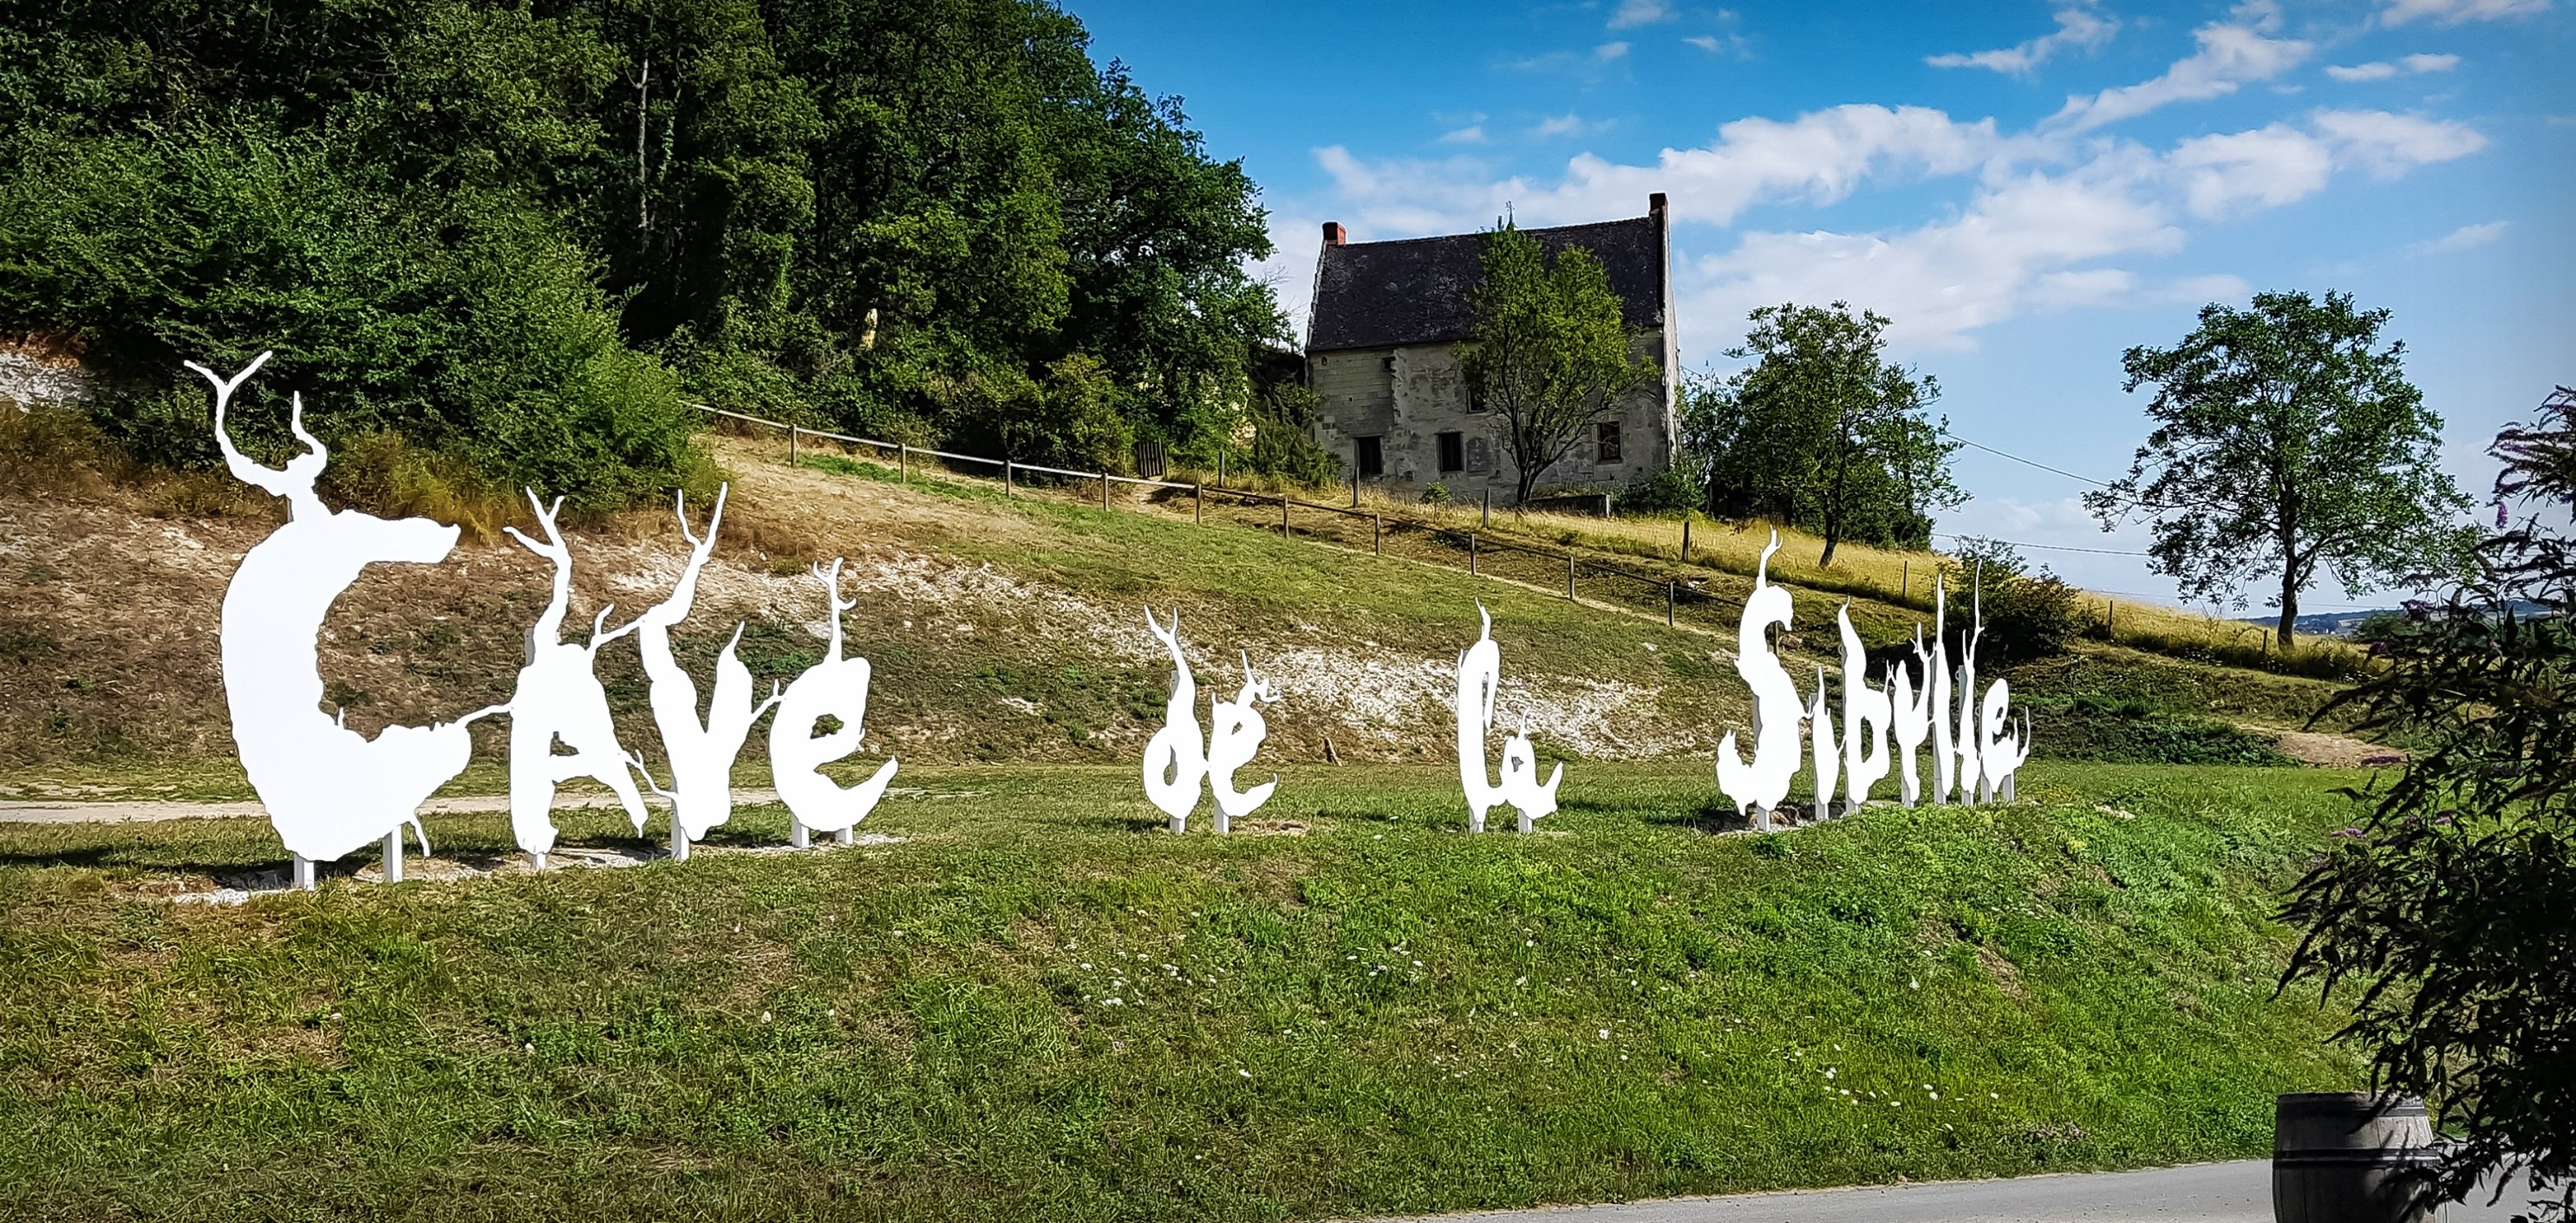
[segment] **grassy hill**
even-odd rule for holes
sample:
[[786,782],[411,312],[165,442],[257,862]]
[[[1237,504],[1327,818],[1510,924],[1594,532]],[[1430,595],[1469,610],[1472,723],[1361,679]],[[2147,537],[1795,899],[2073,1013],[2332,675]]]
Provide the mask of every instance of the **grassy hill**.
[[[850,639],[876,666],[871,748],[919,764],[1130,759],[1160,722],[1165,662],[1143,625],[1143,604],[1178,611],[1203,689],[1239,683],[1238,650],[1283,687],[1265,760],[1350,761],[1424,759],[1445,741],[1451,660],[1474,637],[1479,600],[1492,611],[1505,662],[1504,712],[1554,750],[1594,758],[1703,757],[1747,711],[1732,665],[1732,616],[1750,579],[1727,568],[1693,567],[1701,591],[1666,628],[1659,589],[1587,574],[1581,604],[1562,598],[1563,562],[1513,553],[1488,554],[1473,578],[1422,532],[1389,532],[1370,555],[1368,522],[1302,510],[1290,539],[1275,534],[1276,509],[1210,498],[1200,525],[1187,495],[1099,510],[1088,488],[1003,490],[995,485],[815,455],[791,469],[768,442],[714,439],[735,484],[718,551],[680,648],[701,669],[741,620],[743,657],[760,679],[788,678],[820,656],[824,597],[807,564],[846,556]],[[236,559],[272,527],[274,508],[207,479],[119,479],[72,451],[19,464],[0,500],[0,794],[152,787],[242,797],[217,683],[216,610]],[[550,569],[507,541],[465,544],[440,567],[375,566],[338,602],[320,647],[331,698],[355,728],[426,720],[506,698]],[[2255,761],[2332,691],[2320,682],[2086,641],[2075,654],[2016,675],[2016,691],[2050,712],[2039,748],[2108,758]],[[683,546],[668,512],[595,519],[576,533],[576,624],[610,602],[631,614],[667,591]],[[1845,595],[1799,586],[1792,674],[1839,668],[1830,617]],[[652,742],[640,668],[624,645],[602,653],[601,672],[630,741]],[[1873,645],[1908,639],[1924,613],[1898,602],[1854,597],[1853,618]],[[1579,528],[1544,520],[1496,526],[1502,539],[1541,544]],[[465,784],[489,789],[497,774],[479,764]],[[481,759],[498,759],[498,731],[487,728]],[[1700,553],[1731,565],[1728,541]],[[1875,561],[1855,553],[1855,583]]]
[[[700,669],[739,617],[754,672],[786,677],[819,652],[823,593],[805,566],[846,555],[852,648],[877,664],[869,754],[901,757],[897,788],[865,827],[891,843],[783,856],[784,809],[748,805],[690,862],[353,886],[343,862],[319,891],[218,909],[169,899],[276,866],[284,855],[263,820],[0,826],[0,1217],[1283,1219],[2260,1155],[2275,1091],[2351,1086],[2359,1067],[2321,1042],[2337,1017],[2271,990],[2287,949],[2273,897],[2328,831],[2351,821],[2347,772],[2291,768],[2270,746],[2330,691],[2322,683],[2095,642],[2012,675],[2046,752],[2008,808],[1867,811],[1788,834],[1747,834],[1713,791],[1708,752],[1746,713],[1722,613],[1746,579],[1720,566],[1676,625],[1507,554],[1471,579],[1407,536],[1373,556],[1346,519],[1263,533],[1264,509],[1172,499],[1100,510],[1093,488],[1002,489],[823,455],[790,469],[766,442],[716,439],[736,491],[684,646]],[[215,608],[234,565],[274,512],[215,484],[108,471],[79,456],[15,468],[0,501],[0,793],[244,798],[215,679]],[[469,544],[439,568],[377,567],[338,604],[321,643],[333,701],[363,730],[504,697],[549,571],[514,546]],[[1162,659],[1141,618],[1177,606],[1203,689],[1231,690],[1240,649],[1286,690],[1260,760],[1284,785],[1245,835],[1169,837],[1134,783],[1134,757],[1161,717]],[[1465,837],[1447,751],[1449,670],[1485,602],[1505,657],[1504,713],[1569,760],[1564,807],[1536,836]],[[612,601],[630,613],[668,589],[681,548],[667,513],[584,523],[575,620]],[[494,865],[510,856],[503,816],[431,816],[441,864]],[[1829,662],[1835,593],[1801,589],[1792,672]],[[601,667],[631,745],[653,744],[631,653],[610,650]],[[642,854],[663,833],[584,812],[564,816],[566,842]],[[1916,611],[1856,597],[1852,613],[1874,644],[1910,637]],[[497,791],[496,743],[454,788]],[[1517,523],[1509,539],[1592,528]]]
[[[1794,834],[1734,835],[1713,807],[1704,765],[1575,764],[1542,835],[1463,837],[1453,778],[1436,766],[1291,767],[1260,835],[1169,837],[1123,766],[914,768],[867,827],[902,842],[790,857],[723,850],[779,842],[783,811],[746,810],[690,862],[391,887],[342,885],[223,910],[156,900],[188,878],[274,861],[275,841],[255,819],[104,826],[0,825],[0,1215],[15,1217],[555,1219],[1292,1219],[1799,1185],[2008,1174],[2262,1155],[2276,1091],[2353,1086],[2359,1067],[2320,1044],[2335,1016],[2271,993],[2288,936],[2269,920],[2275,890],[2350,809],[2324,771],[2035,764],[2015,807],[1869,812]],[[442,856],[505,854],[503,817],[438,821]],[[623,823],[590,822],[574,840],[629,842]]]

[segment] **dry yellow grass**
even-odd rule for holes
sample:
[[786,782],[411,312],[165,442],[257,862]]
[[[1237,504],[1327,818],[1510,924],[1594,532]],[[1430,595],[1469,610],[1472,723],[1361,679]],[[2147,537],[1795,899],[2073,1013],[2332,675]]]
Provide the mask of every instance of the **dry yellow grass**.
[[[1938,552],[1885,549],[1847,542],[1839,546],[1832,566],[1820,565],[1824,541],[1810,532],[1757,521],[1739,525],[1694,516],[1689,527],[1689,562],[1720,572],[1750,576],[1776,529],[1780,547],[1770,560],[1769,574],[1784,585],[1821,593],[1841,594],[1926,611],[1932,607],[1934,576],[1947,558]],[[1500,542],[1576,548],[1676,562],[1683,556],[1683,519],[1660,516],[1613,518],[1545,511],[1525,512],[1461,501],[1430,503],[1363,487],[1355,500],[1350,486],[1300,487],[1263,474],[1227,473],[1226,487],[1274,496],[1283,493],[1314,504],[1355,508],[1459,531],[1476,530]],[[2127,597],[2087,591],[2084,596],[2098,622],[2089,635],[2136,648],[2222,664],[2337,678],[2360,672],[2367,655],[2347,641],[2311,640],[2282,655],[2261,626]],[[1176,484],[1197,481],[1216,487],[1216,472],[1175,469],[1165,477]],[[971,465],[946,465],[951,476],[982,477],[988,473]],[[1096,495],[1086,487],[1055,490],[1051,495],[1087,500]],[[849,458],[882,462],[882,456],[854,447]]]
[[[1723,571],[1751,575],[1776,531],[1780,549],[1770,558],[1770,576],[1785,584],[1924,609],[1931,607],[1934,576],[1947,558],[1938,552],[1885,549],[1847,542],[1839,546],[1832,566],[1820,565],[1824,540],[1808,532],[1757,521],[1739,525],[1694,517],[1689,528],[1690,561]],[[2262,626],[2139,599],[2086,591],[2087,606],[2096,619],[2095,637],[2158,652],[2306,674],[2345,674],[2360,670],[2367,655],[2347,641],[2316,640],[2300,643],[2283,658]],[[1677,560],[1682,556],[1684,521],[1675,517],[1604,518],[1552,512],[1519,513],[1499,508],[1490,512],[1490,530],[1499,537],[1518,536],[1599,550]],[[1424,504],[1364,492],[1359,505],[1466,530],[1488,520],[1484,507],[1472,504]]]

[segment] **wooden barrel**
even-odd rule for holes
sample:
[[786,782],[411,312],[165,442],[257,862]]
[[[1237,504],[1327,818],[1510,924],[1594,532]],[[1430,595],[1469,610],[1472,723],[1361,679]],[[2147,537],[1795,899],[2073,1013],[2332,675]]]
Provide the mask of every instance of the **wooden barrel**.
[[2434,1163],[2433,1135],[2423,1102],[2409,1098],[2381,1108],[2367,1093],[2305,1093],[2279,1095],[2276,1106],[2276,1148],[2273,1163],[2273,1194],[2276,1223],[2432,1223],[2440,1218],[2439,1203],[2404,1173]]

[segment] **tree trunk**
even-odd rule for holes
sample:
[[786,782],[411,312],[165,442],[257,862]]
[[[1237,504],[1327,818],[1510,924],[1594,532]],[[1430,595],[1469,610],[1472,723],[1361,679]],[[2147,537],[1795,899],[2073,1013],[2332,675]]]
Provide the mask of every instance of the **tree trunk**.
[[2285,566],[2280,603],[2280,617],[2278,622],[2277,637],[2281,651],[2285,656],[2294,641],[2294,626],[2298,613],[2298,567],[2294,565]]
[[1819,568],[1830,567],[1838,544],[1839,530],[1829,522],[1825,538],[1825,543],[1819,563]]

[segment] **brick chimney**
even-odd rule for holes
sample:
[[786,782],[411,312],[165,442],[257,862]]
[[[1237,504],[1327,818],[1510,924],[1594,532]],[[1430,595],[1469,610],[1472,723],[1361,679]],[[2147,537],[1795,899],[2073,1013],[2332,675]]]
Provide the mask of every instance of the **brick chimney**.
[[1346,244],[1347,234],[1343,225],[1337,221],[1328,221],[1322,225],[1324,245],[1338,247]]
[[1667,195],[1662,192],[1655,192],[1650,194],[1649,201],[1649,216],[1659,216],[1667,212],[1668,204]]

